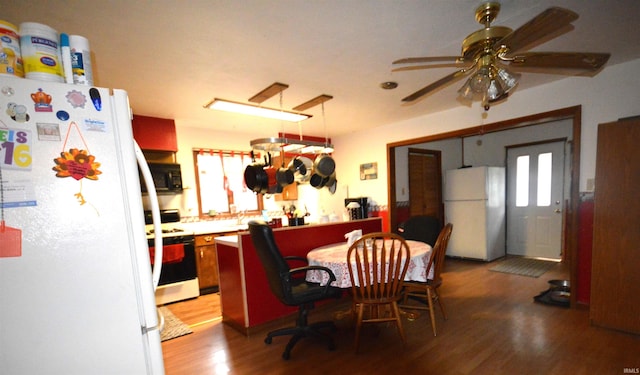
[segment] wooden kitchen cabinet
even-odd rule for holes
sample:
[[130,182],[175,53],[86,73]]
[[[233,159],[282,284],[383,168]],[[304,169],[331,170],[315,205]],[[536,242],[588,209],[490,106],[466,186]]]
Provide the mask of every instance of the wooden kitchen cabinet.
[[206,294],[218,291],[217,290],[218,284],[218,266],[214,238],[222,234],[205,234],[195,236],[195,249],[197,272],[201,294]]
[[132,122],[133,135],[142,150],[178,152],[175,123],[173,119],[166,119],[144,116],[134,115]]
[[298,199],[298,195],[297,182],[293,182],[295,183],[288,185],[284,187],[282,193],[274,195],[275,201],[296,200]]

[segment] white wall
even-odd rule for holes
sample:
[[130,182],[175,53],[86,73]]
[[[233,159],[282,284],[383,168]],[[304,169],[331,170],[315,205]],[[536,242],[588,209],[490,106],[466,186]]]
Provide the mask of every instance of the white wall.
[[[408,148],[415,148],[441,151],[441,157],[442,171],[459,168],[463,164],[467,166],[491,166],[506,167],[506,152],[505,147],[536,141],[563,138],[572,139],[573,119],[565,119],[529,127],[523,127],[475,136],[466,137],[462,140],[458,138],[449,139],[399,147],[395,148],[396,160],[396,201],[407,201],[409,197],[408,156]],[[464,153],[464,160],[461,159]]]
[[[343,198],[365,196],[378,205],[387,205],[387,165],[386,144],[515,118],[582,104],[582,138],[580,178],[580,191],[585,191],[587,179],[594,178],[597,129],[599,123],[614,121],[619,118],[638,115],[640,111],[638,96],[640,89],[640,60],[607,68],[594,77],[570,77],[557,82],[524,91],[517,91],[504,103],[494,106],[486,114],[477,102],[471,108],[463,107],[342,136],[332,137],[338,182],[337,192],[332,195],[326,189],[316,190],[307,186],[300,189],[300,205],[305,203],[313,214],[322,210],[339,214],[344,211]],[[188,188],[182,196],[173,197],[168,203],[180,208],[184,215],[197,212],[197,200],[194,188],[195,180],[191,151],[193,147],[201,147],[245,150],[249,148],[249,141],[256,136],[249,134],[211,132],[203,129],[189,127],[189,124],[176,119],[178,130],[178,162],[182,164],[184,183]],[[378,179],[360,181],[359,164],[378,162]],[[428,105],[428,99],[414,105]]]
[[[471,109],[463,107],[384,126],[371,130],[339,137],[332,137],[336,152],[334,156],[339,169],[338,176],[343,186],[348,185],[350,196],[368,196],[383,204],[387,204],[387,170],[386,145],[390,143],[486,124],[582,104],[581,162],[579,191],[586,191],[586,181],[595,176],[595,162],[597,127],[599,123],[614,121],[619,118],[632,116],[640,114],[640,105],[638,101],[640,86],[640,75],[636,74],[640,66],[640,59],[629,63],[621,64],[607,68],[594,77],[570,77],[558,82],[520,92],[516,91],[506,102],[491,108],[483,119],[483,109],[476,102]],[[378,161],[379,180],[359,181],[358,170],[359,164]],[[340,188],[333,198],[335,205],[339,205],[342,197]],[[428,105],[428,100],[414,105]]]

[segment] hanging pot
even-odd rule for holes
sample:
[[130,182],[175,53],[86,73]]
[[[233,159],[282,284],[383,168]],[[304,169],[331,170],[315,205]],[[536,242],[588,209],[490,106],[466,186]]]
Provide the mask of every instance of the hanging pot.
[[291,160],[288,166],[288,167],[293,173],[297,173],[301,175],[306,175],[307,171],[307,169],[304,163],[301,158],[302,157],[295,157],[295,158]]
[[246,167],[244,173],[244,178],[246,186],[252,191],[256,193],[261,193],[268,188],[268,177],[266,172],[264,169],[264,165],[260,164],[253,164]]
[[313,165],[313,161],[307,157],[302,156],[298,156],[292,160],[289,164],[289,169],[294,168],[294,180],[301,183],[308,182],[310,178]]
[[282,186],[280,186],[277,180],[277,169],[272,166],[268,166],[263,169],[267,177],[267,182],[265,187],[262,192],[264,194],[274,194],[282,192]]
[[291,170],[287,168],[282,167],[277,170],[276,175],[276,180],[278,184],[282,187],[284,187],[293,183],[294,181],[294,172]]
[[336,173],[334,172],[328,179],[328,180],[324,186],[327,187],[327,188],[331,194],[334,194],[336,191],[337,186],[337,182]]
[[314,172],[311,176],[310,179],[310,183],[314,188],[319,189],[325,186],[325,184],[329,181],[329,177],[324,177],[319,174]]
[[327,154],[322,154],[315,158],[314,165],[314,171],[323,177],[327,177],[331,175],[335,170],[335,162],[331,156]]

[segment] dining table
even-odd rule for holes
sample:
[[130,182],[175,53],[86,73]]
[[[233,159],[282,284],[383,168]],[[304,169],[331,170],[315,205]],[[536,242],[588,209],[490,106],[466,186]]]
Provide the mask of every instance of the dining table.
[[[342,288],[351,288],[352,285],[348,266],[347,255],[350,245],[346,242],[340,242],[319,247],[311,250],[307,255],[309,265],[324,266],[331,270],[336,277],[336,281],[332,282],[331,286]],[[431,256],[432,250],[430,245],[420,241],[410,240],[406,240],[410,250],[410,259],[404,281],[418,281],[425,282],[429,279],[433,279],[433,269],[427,274],[426,269]],[[329,277],[328,273],[320,270],[309,270],[306,274],[306,281],[325,285],[329,281]]]

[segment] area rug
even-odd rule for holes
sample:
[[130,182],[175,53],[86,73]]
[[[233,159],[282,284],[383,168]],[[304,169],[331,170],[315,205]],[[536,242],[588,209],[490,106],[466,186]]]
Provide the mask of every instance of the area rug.
[[523,257],[511,257],[499,262],[496,266],[490,268],[490,271],[513,274],[537,278],[558,264],[557,262]]
[[161,341],[165,341],[192,333],[192,330],[183,322],[179,319],[167,308],[167,307],[163,306],[158,308],[159,312],[164,316],[165,323],[164,324],[164,328],[161,332]]

